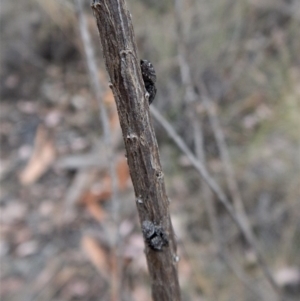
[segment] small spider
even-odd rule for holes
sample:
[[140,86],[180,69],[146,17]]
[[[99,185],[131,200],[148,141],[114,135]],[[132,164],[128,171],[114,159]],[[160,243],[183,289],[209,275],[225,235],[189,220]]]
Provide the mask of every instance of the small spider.
[[150,248],[156,251],[161,251],[163,247],[168,245],[168,239],[162,227],[157,225],[152,222],[148,220],[147,220],[142,223],[142,233],[143,231],[144,238]]
[[156,79],[156,75],[155,70],[152,64],[152,63],[147,60],[141,60],[140,63],[142,76],[147,93],[148,91],[149,96],[148,101],[149,99],[149,105],[152,103],[155,97],[157,90],[155,85]]

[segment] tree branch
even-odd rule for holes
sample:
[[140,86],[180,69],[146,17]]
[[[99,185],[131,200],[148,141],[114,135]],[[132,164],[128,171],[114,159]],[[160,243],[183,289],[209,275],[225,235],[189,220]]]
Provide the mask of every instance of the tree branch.
[[125,5],[125,0],[93,0],[92,7],[97,23],[106,67],[110,77],[110,86],[113,92],[117,107],[124,140],[130,173],[134,188],[138,212],[144,235],[146,249],[145,251],[152,284],[152,296],[154,301],[180,300],[180,292],[177,274],[176,261],[176,244],[169,212],[169,201],[165,190],[164,177],[161,166],[157,142],[150,116],[148,102],[137,55],[137,50],[130,14]]

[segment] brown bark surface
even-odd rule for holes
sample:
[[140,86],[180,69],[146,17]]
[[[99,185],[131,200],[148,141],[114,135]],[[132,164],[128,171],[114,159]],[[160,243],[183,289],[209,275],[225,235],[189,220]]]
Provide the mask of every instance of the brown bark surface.
[[140,62],[137,55],[137,49],[130,15],[124,0],[93,0],[92,7],[97,23],[107,70],[110,78],[110,83],[116,102],[125,145],[130,173],[136,197],[136,202],[141,225],[146,221],[150,221],[159,230],[163,237],[163,241],[169,241],[160,249],[156,249],[151,246],[150,239],[145,241],[145,252],[152,284],[152,296],[154,301],[180,300],[180,291],[177,273],[177,263],[176,244],[169,211],[169,201],[165,190],[164,177],[161,166],[157,142],[150,115],[148,101],[140,69]]

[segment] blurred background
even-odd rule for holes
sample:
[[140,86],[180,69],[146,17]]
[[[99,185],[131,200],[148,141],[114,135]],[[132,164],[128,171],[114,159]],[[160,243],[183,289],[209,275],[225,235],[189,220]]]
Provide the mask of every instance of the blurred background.
[[[1,301],[152,300],[142,238],[114,100],[108,86],[108,80],[102,57],[99,37],[89,1],[83,1],[82,11],[78,1],[55,0],[1,0],[1,99],[0,110],[1,164],[0,168],[1,190],[0,206],[1,212]],[[300,294],[300,0],[165,0],[127,0],[132,17],[140,58],[151,60],[156,70],[158,93],[153,104],[165,117],[226,193],[235,208],[251,226],[272,276],[289,300],[299,300]],[[274,292],[263,273],[252,247],[245,240],[224,209],[210,191],[188,159],[154,119],[173,223],[178,241],[178,268],[183,300],[253,300],[274,301]],[[108,114],[115,179],[111,177],[103,134],[103,123],[99,108]],[[90,81],[86,49],[94,49],[98,80],[96,85]],[[84,34],[90,35],[91,45],[83,41]]]

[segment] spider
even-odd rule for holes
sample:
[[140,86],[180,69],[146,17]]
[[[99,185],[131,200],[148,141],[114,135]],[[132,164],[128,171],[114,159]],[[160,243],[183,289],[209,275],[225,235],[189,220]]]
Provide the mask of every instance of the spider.
[[148,91],[149,97],[148,95],[149,105],[153,102],[157,91],[155,84],[156,80],[156,75],[155,70],[152,64],[152,63],[147,60],[142,60],[140,61],[142,76],[145,86],[147,93]]

